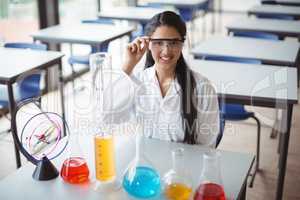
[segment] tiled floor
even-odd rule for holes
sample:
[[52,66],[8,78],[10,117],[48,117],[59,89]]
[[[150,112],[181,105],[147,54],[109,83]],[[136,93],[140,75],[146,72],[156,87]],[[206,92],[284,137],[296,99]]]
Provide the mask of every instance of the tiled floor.
[[[269,138],[271,129],[268,125],[263,125],[262,130],[261,163],[261,170],[257,175],[253,189],[248,188],[247,195],[247,199],[252,200],[265,200],[274,199],[277,176],[277,165],[278,157],[277,150],[278,138],[274,139]],[[300,193],[299,189],[300,179],[300,149],[298,144],[300,140],[300,124],[296,123],[300,120],[300,105],[294,106],[292,130],[291,133],[287,171],[285,181],[284,199],[289,200],[293,200],[300,199]],[[250,120],[249,121],[234,123],[228,122],[226,125],[225,133],[219,148],[232,151],[255,153],[256,135],[256,124]],[[1,159],[0,170],[0,179],[15,171],[15,162],[13,144],[10,134],[0,134],[0,155]],[[114,57],[114,66],[118,67],[122,59],[120,56],[120,42],[114,42],[110,50]],[[274,117],[274,109],[258,108],[250,108],[259,113],[262,113],[272,121]],[[242,16],[238,14],[228,14],[222,18],[223,23],[225,23],[236,17]],[[66,87],[66,103],[72,99],[71,85]],[[6,119],[2,118],[0,120],[0,131],[8,127],[9,123]],[[54,94],[43,97],[43,102],[49,107]],[[194,34],[198,41],[201,41],[201,36],[199,32]],[[76,81],[78,86],[85,82],[81,79]],[[224,28],[221,28],[221,31],[217,34],[224,34]],[[72,106],[68,107],[69,111],[74,110]],[[206,25],[210,26],[210,20],[208,20]],[[201,20],[196,23],[201,25]],[[59,110],[59,108],[54,108],[54,110]],[[210,30],[209,26],[206,30]]]

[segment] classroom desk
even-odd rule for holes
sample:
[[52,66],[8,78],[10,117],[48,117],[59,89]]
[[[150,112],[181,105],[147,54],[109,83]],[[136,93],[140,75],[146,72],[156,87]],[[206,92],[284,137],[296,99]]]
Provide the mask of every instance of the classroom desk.
[[173,6],[177,8],[178,9],[182,8],[197,9],[201,9],[201,7],[208,3],[208,2],[212,0],[184,0],[186,1],[178,0],[147,0],[147,3],[153,3],[162,5]]
[[38,40],[45,43],[53,43],[58,44],[62,43],[79,44],[85,44],[90,45],[96,47],[99,51],[101,48],[101,44],[105,43],[109,43],[111,41],[116,39],[127,35],[129,36],[134,29],[133,27],[117,26],[113,25],[93,24],[85,24],[79,23],[81,24],[58,25],[43,29],[38,31],[38,32],[31,35],[35,41]]
[[160,13],[164,11],[166,11],[166,9],[157,8],[145,7],[115,7],[105,10],[100,10],[102,11],[98,13],[98,17],[100,18],[104,18],[122,20],[137,22],[141,24],[144,30],[146,24],[155,14]]
[[220,100],[229,103],[237,103],[256,106],[271,107],[283,109],[284,116],[281,124],[285,127],[283,134],[283,138],[279,159],[279,167],[276,194],[276,200],[281,200],[282,198],[284,186],[284,179],[286,171],[290,132],[292,117],[293,105],[298,103],[297,82],[297,69],[290,67],[282,67],[266,65],[257,65],[226,62],[214,61],[194,60],[189,62],[189,67],[207,77],[216,87]]
[[296,42],[292,41],[274,41],[241,37],[224,37],[214,36],[201,43],[192,49],[191,53],[193,54],[195,58],[203,58],[206,56],[220,56],[251,59],[261,60],[263,64],[275,65],[284,66],[299,67],[300,44]]
[[[93,190],[93,183],[95,179],[94,160],[94,148],[93,139],[90,135],[85,135],[80,137],[79,141],[86,153],[87,163],[90,170],[90,183],[83,185],[73,185],[64,183],[61,177],[48,181],[35,181],[31,176],[34,169],[33,165],[29,164],[21,168],[0,181],[0,199],[20,200],[37,199],[51,200],[54,199],[70,199],[74,200],[87,199],[97,199],[102,200],[110,199],[123,200],[130,199],[122,188],[118,191],[102,193]],[[184,148],[186,167],[190,174],[195,188],[199,179],[202,167],[202,154],[209,150],[202,147],[150,139],[146,139],[143,145],[143,151],[147,157],[158,171],[161,177],[171,168],[171,150],[178,148]],[[245,199],[246,180],[254,160],[254,156],[249,154],[224,151],[220,151],[221,155],[221,172],[226,195],[230,199]],[[117,172],[117,177],[121,179],[123,172],[130,162],[134,157],[135,146],[133,136],[126,135],[115,137],[115,145]],[[53,162],[60,169],[64,156],[61,156]]]
[[264,0],[261,0],[262,3],[264,1],[269,2],[273,4],[275,3],[276,4],[290,6],[300,6],[300,0],[266,0],[268,1]]
[[285,20],[277,19],[272,19],[250,18],[239,18],[228,24],[226,26],[228,33],[239,31],[256,32],[264,32],[273,34],[277,35],[282,39],[286,37],[296,37],[300,42],[300,21]]
[[[6,85],[8,89],[9,109],[10,113],[14,113],[16,106],[13,89],[13,84],[17,82],[19,78],[23,76],[28,75],[33,72],[47,69],[54,66],[58,64],[59,66],[59,74],[61,103],[62,109],[62,113],[63,119],[65,116],[64,100],[63,85],[62,76],[61,59],[63,56],[63,54],[59,52],[45,51],[36,51],[24,49],[6,48],[0,48],[0,84]],[[20,155],[15,143],[16,165],[18,169],[21,165]],[[17,129],[15,120],[12,116],[11,123],[11,131],[17,135]]]
[[[72,44],[78,44],[91,45],[94,49],[94,50],[98,52],[102,51],[102,46],[108,46],[109,42],[127,35],[130,37],[132,32],[134,31],[134,27],[128,26],[120,26],[103,24],[99,24],[77,23],[79,24],[58,25],[46,28],[39,31],[31,35],[34,41],[38,40],[44,43],[51,44],[58,44],[67,43],[71,45],[70,51],[73,56]],[[77,75],[73,70],[71,77],[73,80]],[[86,72],[89,69],[87,68],[79,72],[79,74]]]
[[300,17],[300,7],[291,6],[273,5],[269,5],[266,4],[262,5],[256,5],[252,7],[248,10],[248,15],[262,15],[260,14],[267,15],[275,15],[286,16],[290,16],[296,19],[299,19]]
[[[178,9],[181,14],[184,13],[186,13],[188,9],[192,14],[192,18],[191,20],[193,23],[193,19],[198,15],[196,15],[197,11],[202,10],[203,12],[203,16],[215,6],[216,5],[211,5],[215,2],[212,0],[166,0],[147,0],[147,3],[152,3],[161,5],[166,6],[173,6],[177,9]],[[215,28],[215,17],[213,14],[212,21],[212,28],[211,32],[213,33]],[[205,31],[205,24],[203,24],[203,35]],[[192,30],[194,29],[194,25],[192,22]]]

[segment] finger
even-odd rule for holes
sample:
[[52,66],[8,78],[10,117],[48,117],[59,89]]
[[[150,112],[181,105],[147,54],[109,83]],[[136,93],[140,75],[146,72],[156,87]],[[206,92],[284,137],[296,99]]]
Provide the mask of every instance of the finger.
[[143,39],[141,38],[137,38],[135,45],[136,44],[137,45],[137,49],[139,52],[143,50],[142,49]]
[[128,45],[128,48],[131,53],[135,53],[136,51],[136,47],[134,43],[132,43]]
[[143,42],[143,51],[147,50],[149,47],[149,41],[151,40],[147,39],[144,39]]
[[141,36],[143,37],[139,37],[145,40],[150,40],[150,37],[148,36]]
[[147,48],[148,48],[150,41],[150,37],[148,36],[144,36],[143,39],[145,42]]
[[141,41],[140,47],[141,47],[140,51],[143,52],[145,52],[148,48],[148,44],[149,42],[144,38],[143,38],[139,41]]
[[148,49],[149,37],[141,37],[141,39],[140,37],[138,41],[139,45],[139,49],[141,52],[145,52],[146,49]]
[[132,45],[132,53],[136,53],[138,50],[138,48],[136,44],[134,42]]

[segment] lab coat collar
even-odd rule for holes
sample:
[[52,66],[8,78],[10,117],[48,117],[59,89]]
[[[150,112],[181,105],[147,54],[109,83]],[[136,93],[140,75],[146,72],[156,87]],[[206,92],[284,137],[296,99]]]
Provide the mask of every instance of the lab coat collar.
[[[167,93],[165,97],[164,98],[165,100],[171,97],[173,97],[179,95],[181,92],[181,88],[178,82],[177,77],[173,80]],[[157,84],[159,90],[160,90],[159,83],[156,75],[156,71],[154,66],[151,67],[147,69],[147,75],[150,81],[152,81]]]

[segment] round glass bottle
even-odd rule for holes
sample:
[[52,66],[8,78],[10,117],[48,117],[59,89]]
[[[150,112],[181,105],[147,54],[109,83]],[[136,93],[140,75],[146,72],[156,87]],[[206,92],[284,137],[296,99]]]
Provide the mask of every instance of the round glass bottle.
[[146,156],[142,148],[146,145],[144,140],[144,136],[142,135],[143,131],[143,124],[138,124],[138,130],[136,134],[136,149],[135,157],[125,172],[123,179],[123,183],[122,184],[125,191],[132,197],[138,199],[148,199],[155,198],[159,196],[161,192],[161,187],[160,176],[153,166],[151,162]]

